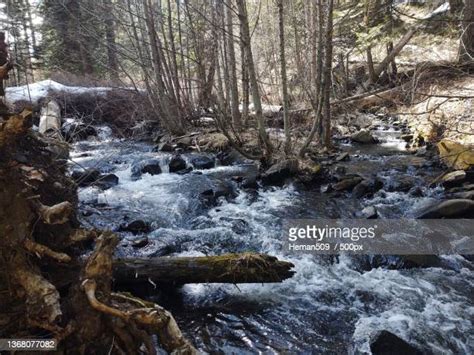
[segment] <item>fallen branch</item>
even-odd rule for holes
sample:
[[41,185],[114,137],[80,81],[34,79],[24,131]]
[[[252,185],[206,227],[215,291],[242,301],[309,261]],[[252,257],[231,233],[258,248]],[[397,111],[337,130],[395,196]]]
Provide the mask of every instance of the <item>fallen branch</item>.
[[292,264],[264,254],[245,253],[243,254],[228,254],[217,256],[193,257],[163,257],[151,259],[122,259],[114,262],[114,278],[118,284],[128,284],[154,282],[176,284],[199,283],[263,283],[280,282],[293,276]]

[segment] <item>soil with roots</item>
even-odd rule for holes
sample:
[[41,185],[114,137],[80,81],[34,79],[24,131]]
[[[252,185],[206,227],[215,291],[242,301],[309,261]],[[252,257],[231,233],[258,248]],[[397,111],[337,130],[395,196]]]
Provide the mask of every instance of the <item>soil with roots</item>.
[[67,146],[56,140],[41,136],[31,130],[31,112],[25,111],[21,114],[0,117],[0,309],[0,338],[26,337],[54,338],[58,340],[58,350],[73,353],[101,354],[108,353],[155,353],[158,346],[169,352],[194,353],[194,348],[182,335],[171,314],[156,304],[144,301],[127,294],[114,292],[111,287],[112,281],[112,257],[118,239],[113,233],[81,229],[75,214],[77,202],[76,186],[66,174]]

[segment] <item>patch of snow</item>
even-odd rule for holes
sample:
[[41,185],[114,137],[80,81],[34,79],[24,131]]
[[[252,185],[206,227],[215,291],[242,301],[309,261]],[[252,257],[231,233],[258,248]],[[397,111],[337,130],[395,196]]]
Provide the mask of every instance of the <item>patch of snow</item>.
[[110,87],[92,87],[70,86],[64,85],[49,79],[26,85],[6,88],[6,102],[11,105],[21,101],[27,101],[36,104],[40,99],[45,97],[49,94],[57,92],[62,92],[74,94],[90,93],[94,93],[98,95],[104,94],[106,92],[116,88]]

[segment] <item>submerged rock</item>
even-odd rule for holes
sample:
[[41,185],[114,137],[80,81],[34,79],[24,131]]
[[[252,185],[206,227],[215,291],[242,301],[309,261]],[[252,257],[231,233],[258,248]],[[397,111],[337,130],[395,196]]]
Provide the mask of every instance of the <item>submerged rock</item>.
[[131,170],[132,172],[132,178],[138,179],[141,175],[147,173],[151,175],[156,175],[161,173],[162,171],[160,165],[160,161],[156,159],[150,159],[137,163],[133,165]]
[[225,166],[230,165],[237,165],[245,163],[248,159],[245,157],[235,149],[231,149],[231,150],[224,152],[219,153],[217,156],[221,164]]
[[362,181],[354,187],[353,192],[352,190],[353,197],[358,198],[360,198],[368,195],[370,196],[372,195],[383,187],[383,183],[382,181],[378,179],[373,179],[375,180],[364,180]]
[[130,232],[135,235],[138,234],[151,232],[152,229],[150,224],[149,223],[142,220],[135,220],[131,222],[127,224],[128,223],[121,224],[118,230],[121,232]]
[[161,143],[155,147],[153,149],[154,152],[160,152],[158,151],[165,152],[172,152],[174,149],[173,145],[171,143],[167,142],[162,142],[164,143]]
[[413,345],[410,344],[396,335],[386,330],[381,330],[372,335],[370,341],[370,349],[373,355],[395,355],[399,354],[410,355],[421,355],[424,353]]
[[450,200],[447,200],[433,206],[420,213],[418,217],[419,219],[440,218],[474,218],[474,201],[467,199],[454,199]]
[[201,169],[199,170],[205,169],[209,169],[214,168],[215,164],[215,163],[214,159],[207,156],[196,156],[192,158],[191,159],[191,163],[195,169]]
[[332,185],[332,189],[336,191],[350,191],[363,180],[361,177],[357,176],[353,176],[353,177],[344,178],[340,181],[339,182]]
[[350,160],[350,157],[348,152],[343,152],[345,153],[342,153],[335,158],[335,160],[339,162],[339,161],[343,161]]
[[373,144],[378,143],[378,139],[373,136],[368,130],[363,129],[351,135],[351,140],[354,142],[364,144]]
[[112,187],[118,185],[119,181],[119,178],[114,174],[106,174],[108,175],[103,175],[99,177],[99,179],[93,184],[104,190],[110,189]]
[[186,163],[184,159],[179,155],[176,155],[172,157],[169,162],[169,172],[171,173],[180,171],[186,169]]
[[137,248],[142,248],[148,245],[149,243],[149,241],[147,237],[143,237],[135,240],[131,243],[132,247]]
[[71,142],[80,140],[84,140],[91,136],[98,136],[97,130],[93,126],[80,123],[70,123],[64,125],[61,129],[61,133],[66,141]]
[[263,173],[261,177],[262,181],[265,185],[282,185],[286,179],[292,176],[297,172],[298,168],[298,164],[297,160],[293,159],[288,159],[281,162],[277,163],[273,165],[267,170]]

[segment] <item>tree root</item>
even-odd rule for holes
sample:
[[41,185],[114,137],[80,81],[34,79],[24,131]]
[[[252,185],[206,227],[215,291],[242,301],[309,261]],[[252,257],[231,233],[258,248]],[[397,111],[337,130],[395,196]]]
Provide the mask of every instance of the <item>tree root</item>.
[[66,223],[69,219],[69,217],[74,210],[72,205],[69,201],[62,202],[52,206],[46,206],[37,201],[36,204],[37,212],[41,219],[47,224],[62,224]]
[[[128,325],[126,330],[115,325],[114,330],[127,350],[143,345],[147,348],[148,353],[156,353],[148,333],[158,335],[162,347],[169,352],[177,352],[187,354],[193,354],[197,353],[194,347],[185,339],[176,322],[170,313],[158,305],[140,300],[130,296],[112,293],[110,287],[112,276],[112,255],[117,242],[116,236],[109,232],[104,232],[97,240],[97,244],[94,252],[89,259],[84,269],[81,287],[86,296],[88,303],[94,310],[109,316],[113,319],[118,318]],[[99,293],[105,301],[101,301],[96,297]]]
[[40,258],[45,256],[55,260],[59,262],[67,263],[71,261],[71,257],[64,253],[54,251],[47,247],[41,244],[35,242],[27,238],[22,242],[26,250],[36,255]]

